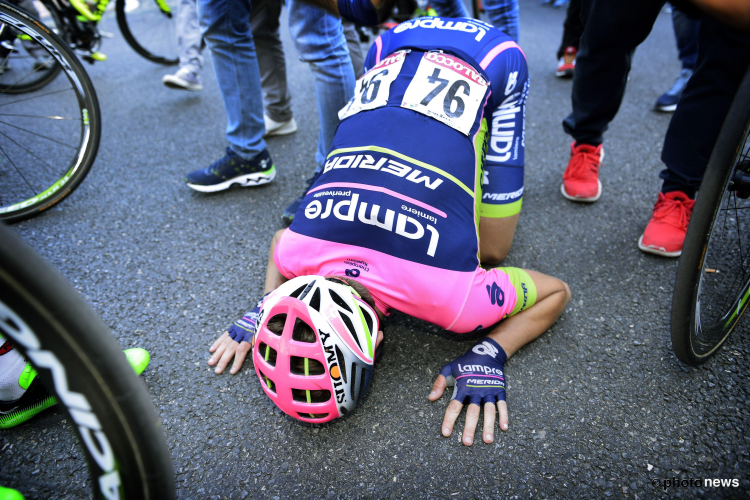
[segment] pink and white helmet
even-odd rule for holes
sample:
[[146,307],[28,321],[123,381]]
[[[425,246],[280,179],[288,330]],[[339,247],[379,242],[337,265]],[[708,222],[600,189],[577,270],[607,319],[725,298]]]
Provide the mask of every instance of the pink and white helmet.
[[356,291],[339,279],[312,275],[295,278],[283,284],[266,298],[259,313],[253,355],[255,368],[265,392],[282,411],[296,419],[314,423],[326,422],[342,416],[354,409],[365,393],[373,374],[375,348],[379,327],[377,312],[362,299]]

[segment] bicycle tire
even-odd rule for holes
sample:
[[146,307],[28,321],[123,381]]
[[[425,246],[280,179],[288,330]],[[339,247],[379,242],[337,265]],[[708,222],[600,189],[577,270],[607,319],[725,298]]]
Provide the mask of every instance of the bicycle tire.
[[750,256],[743,246],[750,249],[750,234],[742,234],[743,228],[750,231],[750,208],[750,204],[738,197],[733,179],[737,169],[747,173],[750,168],[750,137],[750,70],[748,70],[737,92],[715,144],[693,210],[676,276],[671,315],[671,336],[674,352],[682,362],[695,366],[704,363],[725,343],[747,308],[750,285],[750,273],[745,273],[745,266],[750,263]]
[[[20,161],[29,162],[17,166],[7,149],[0,144],[0,155],[5,155],[7,160],[0,167],[14,168],[19,176],[25,180],[24,175],[34,175],[36,170],[49,167],[49,171],[39,176],[36,185],[27,182],[28,188],[19,193],[13,192],[7,177],[3,177],[3,189],[0,193],[0,221],[13,222],[34,216],[48,209],[72,193],[84,179],[92,167],[98,150],[101,133],[101,115],[97,97],[93,85],[84,68],[71,49],[53,32],[38,20],[4,0],[0,0],[0,22],[12,24],[15,28],[37,41],[59,64],[67,79],[55,82],[61,84],[67,83],[71,86],[61,91],[56,90],[32,95],[28,93],[14,101],[2,102],[3,110],[0,114],[0,122],[14,129],[23,129],[19,125],[19,110],[23,111],[37,99],[43,99],[54,94],[55,99],[63,92],[73,92],[68,100],[70,116],[33,116],[24,118],[46,119],[40,130],[25,130],[24,139],[8,140],[28,153]],[[64,120],[70,121],[69,130],[74,136],[70,145],[40,133]],[[48,143],[37,152],[29,150],[29,143],[20,144],[33,135],[37,140],[48,139]],[[61,155],[49,154],[52,142],[57,142],[68,148],[70,154]],[[0,138],[9,138],[8,134],[0,130]],[[9,123],[2,122],[4,116],[9,116]],[[49,162],[58,163],[54,167]]]
[[135,374],[109,330],[74,289],[48,264],[6,227],[0,223],[0,333],[12,339],[15,345],[33,364],[43,385],[54,395],[74,426],[86,459],[95,498],[170,499],[175,497],[174,476],[170,454],[162,427],[145,384]]
[[[132,15],[128,12],[126,0],[116,0],[116,15],[118,25],[126,41],[136,53],[150,61],[159,64],[169,66],[178,65],[179,59],[176,49],[176,34],[171,32],[163,33],[164,27],[162,16],[169,19],[173,19],[173,12],[167,12],[154,0],[142,0],[146,2],[154,2],[157,6],[145,12],[138,12],[139,8],[135,9],[137,13]],[[153,44],[137,39],[145,37],[145,32],[152,36],[156,35],[158,40],[172,39],[174,43],[174,49],[159,46],[158,48]],[[135,14],[141,14],[148,19],[144,23],[151,26],[146,30],[136,30],[132,25]]]

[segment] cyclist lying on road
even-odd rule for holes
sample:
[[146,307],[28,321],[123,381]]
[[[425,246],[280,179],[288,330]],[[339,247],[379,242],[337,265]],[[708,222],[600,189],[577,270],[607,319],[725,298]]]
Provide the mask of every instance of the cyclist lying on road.
[[357,83],[355,96],[340,113],[340,124],[324,169],[309,190],[289,229],[277,232],[271,243],[264,300],[213,343],[209,362],[220,374],[234,357],[230,373],[236,373],[254,344],[253,363],[266,393],[286,413],[305,422],[325,422],[350,412],[366,391],[384,334],[379,326],[392,308],[461,334],[493,326],[490,333],[463,356],[443,367],[428,398],[437,401],[449,383],[457,385],[443,421],[442,434],[449,436],[464,403],[469,405],[462,442],[472,445],[480,407],[484,403],[484,442],[493,442],[496,411],[503,431],[508,428],[504,366],[508,356],[549,329],[571,299],[567,285],[558,279],[518,268],[481,268],[499,263],[509,252],[520,210],[523,187],[524,117],[528,75],[523,51],[507,36],[482,21],[432,18],[413,19],[380,36],[369,51],[366,66],[369,70]]

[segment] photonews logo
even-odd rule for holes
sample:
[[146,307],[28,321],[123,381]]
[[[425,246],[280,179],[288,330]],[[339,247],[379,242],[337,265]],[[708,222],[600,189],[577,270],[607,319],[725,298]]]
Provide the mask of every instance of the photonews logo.
[[669,488],[689,488],[693,487],[714,488],[725,488],[729,487],[734,488],[738,488],[740,483],[739,479],[728,479],[724,478],[720,479],[710,478],[685,478],[681,479],[676,477],[675,478],[661,479],[655,478],[651,480],[653,486],[657,488],[661,487],[665,491]]

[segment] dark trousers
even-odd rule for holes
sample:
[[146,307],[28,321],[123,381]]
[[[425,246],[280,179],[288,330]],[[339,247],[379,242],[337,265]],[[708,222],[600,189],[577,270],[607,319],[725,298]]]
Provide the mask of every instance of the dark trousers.
[[602,135],[618,111],[622,101],[634,51],[646,38],[665,2],[657,0],[582,0],[581,13],[584,30],[582,35],[573,78],[572,101],[573,112],[563,121],[563,129],[579,143],[598,145],[602,143]]
[[718,21],[706,16],[701,22],[699,30],[698,55],[696,68],[680,100],[667,131],[662,154],[662,160],[667,168],[659,174],[663,181],[662,192],[680,190],[693,197],[700,184],[715,142],[735,94],[750,64],[750,34],[737,31]]
[[[602,143],[604,133],[621,105],[634,50],[649,34],[664,2],[651,0],[582,0],[582,18],[585,28],[582,36],[573,80],[572,99],[573,111],[563,122],[563,129],[579,143],[598,145]],[[699,185],[709,156],[732,99],[750,60],[750,35],[742,34],[706,16],[699,30],[699,53],[697,67],[670,123],[663,150],[662,158],[668,168],[659,175],[664,179],[663,192],[681,190],[692,196]]]
[[570,0],[563,26],[563,34],[561,44],[557,53],[557,60],[562,57],[567,47],[573,47],[578,50],[580,43],[580,39],[584,29],[583,23],[581,19],[581,6],[582,0]]

